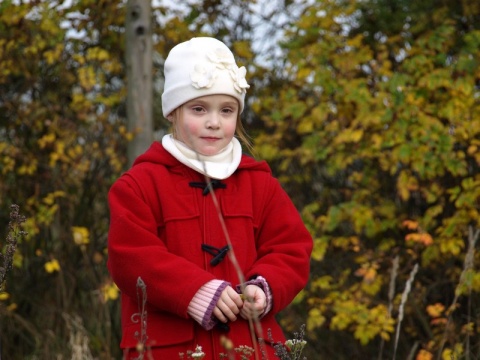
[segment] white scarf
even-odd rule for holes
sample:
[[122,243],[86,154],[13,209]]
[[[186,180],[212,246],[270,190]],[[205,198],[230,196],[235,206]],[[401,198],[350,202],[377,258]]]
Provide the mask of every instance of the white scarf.
[[210,156],[202,155],[189,148],[186,144],[178,140],[174,139],[172,134],[167,134],[162,139],[162,144],[165,149],[178,160],[185,165],[202,174],[214,179],[222,180],[227,178],[235,172],[240,163],[242,155],[242,150],[240,142],[234,137],[230,143],[221,151],[217,154]]

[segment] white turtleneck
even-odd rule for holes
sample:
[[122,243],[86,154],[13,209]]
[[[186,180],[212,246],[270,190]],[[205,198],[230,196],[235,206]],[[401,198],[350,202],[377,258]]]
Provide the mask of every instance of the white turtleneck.
[[194,151],[181,141],[174,139],[173,134],[167,134],[162,139],[162,144],[165,149],[178,160],[185,165],[202,174],[214,179],[222,180],[228,178],[238,167],[240,163],[242,155],[242,150],[240,142],[234,137],[230,143],[221,151],[217,154],[210,156],[205,156]]

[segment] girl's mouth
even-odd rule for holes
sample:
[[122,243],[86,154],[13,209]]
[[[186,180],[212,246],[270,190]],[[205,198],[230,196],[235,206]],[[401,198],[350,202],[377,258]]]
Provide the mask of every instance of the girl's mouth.
[[216,141],[220,139],[216,137],[215,137],[203,137],[201,138],[207,141]]

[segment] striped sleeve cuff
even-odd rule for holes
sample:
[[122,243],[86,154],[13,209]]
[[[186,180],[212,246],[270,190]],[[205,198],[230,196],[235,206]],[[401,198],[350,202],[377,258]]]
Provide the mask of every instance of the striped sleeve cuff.
[[228,282],[220,280],[212,280],[202,286],[194,296],[188,306],[187,313],[205,329],[210,330],[216,325],[217,321],[213,315],[213,311],[218,300],[221,294],[226,287],[230,285]]
[[273,299],[271,290],[269,285],[265,278],[261,276],[257,276],[257,277],[245,282],[244,284],[238,285],[237,286],[237,292],[241,293],[241,289],[248,285],[255,285],[260,287],[264,292],[266,296],[266,307],[262,314],[260,314],[259,318],[263,317],[270,312],[273,306]]

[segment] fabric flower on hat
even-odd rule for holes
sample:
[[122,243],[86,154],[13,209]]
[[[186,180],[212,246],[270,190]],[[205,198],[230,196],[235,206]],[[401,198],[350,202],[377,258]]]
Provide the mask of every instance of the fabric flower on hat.
[[226,69],[230,68],[231,65],[236,66],[234,57],[233,56],[231,52],[225,49],[222,48],[218,48],[213,51],[209,52],[207,55],[208,59],[218,67],[218,68],[222,69]]
[[195,65],[194,70],[191,74],[192,85],[197,89],[204,88],[210,88],[213,84],[217,76],[217,70],[214,64],[206,63],[200,63]]
[[246,93],[246,89],[250,87],[246,80],[246,68],[243,66],[239,68],[237,67],[239,66],[233,65],[229,70],[231,77],[232,77],[235,90],[240,93]]
[[217,70],[224,70],[228,71],[233,81],[233,87],[239,94],[246,93],[246,89],[250,87],[247,82],[245,77],[246,75],[246,68],[242,66],[240,69],[236,64],[235,60],[231,52],[221,48],[218,48],[206,54],[211,63],[204,62],[195,65],[194,70],[191,75],[192,84],[196,89],[205,88],[210,88],[214,83],[218,75]]
[[246,68],[242,66],[240,69],[236,64],[232,52],[222,48],[218,48],[208,54],[207,56],[218,68],[223,69],[227,69],[232,77],[233,83],[235,90],[239,93],[245,93],[246,89],[250,87],[246,81]]

